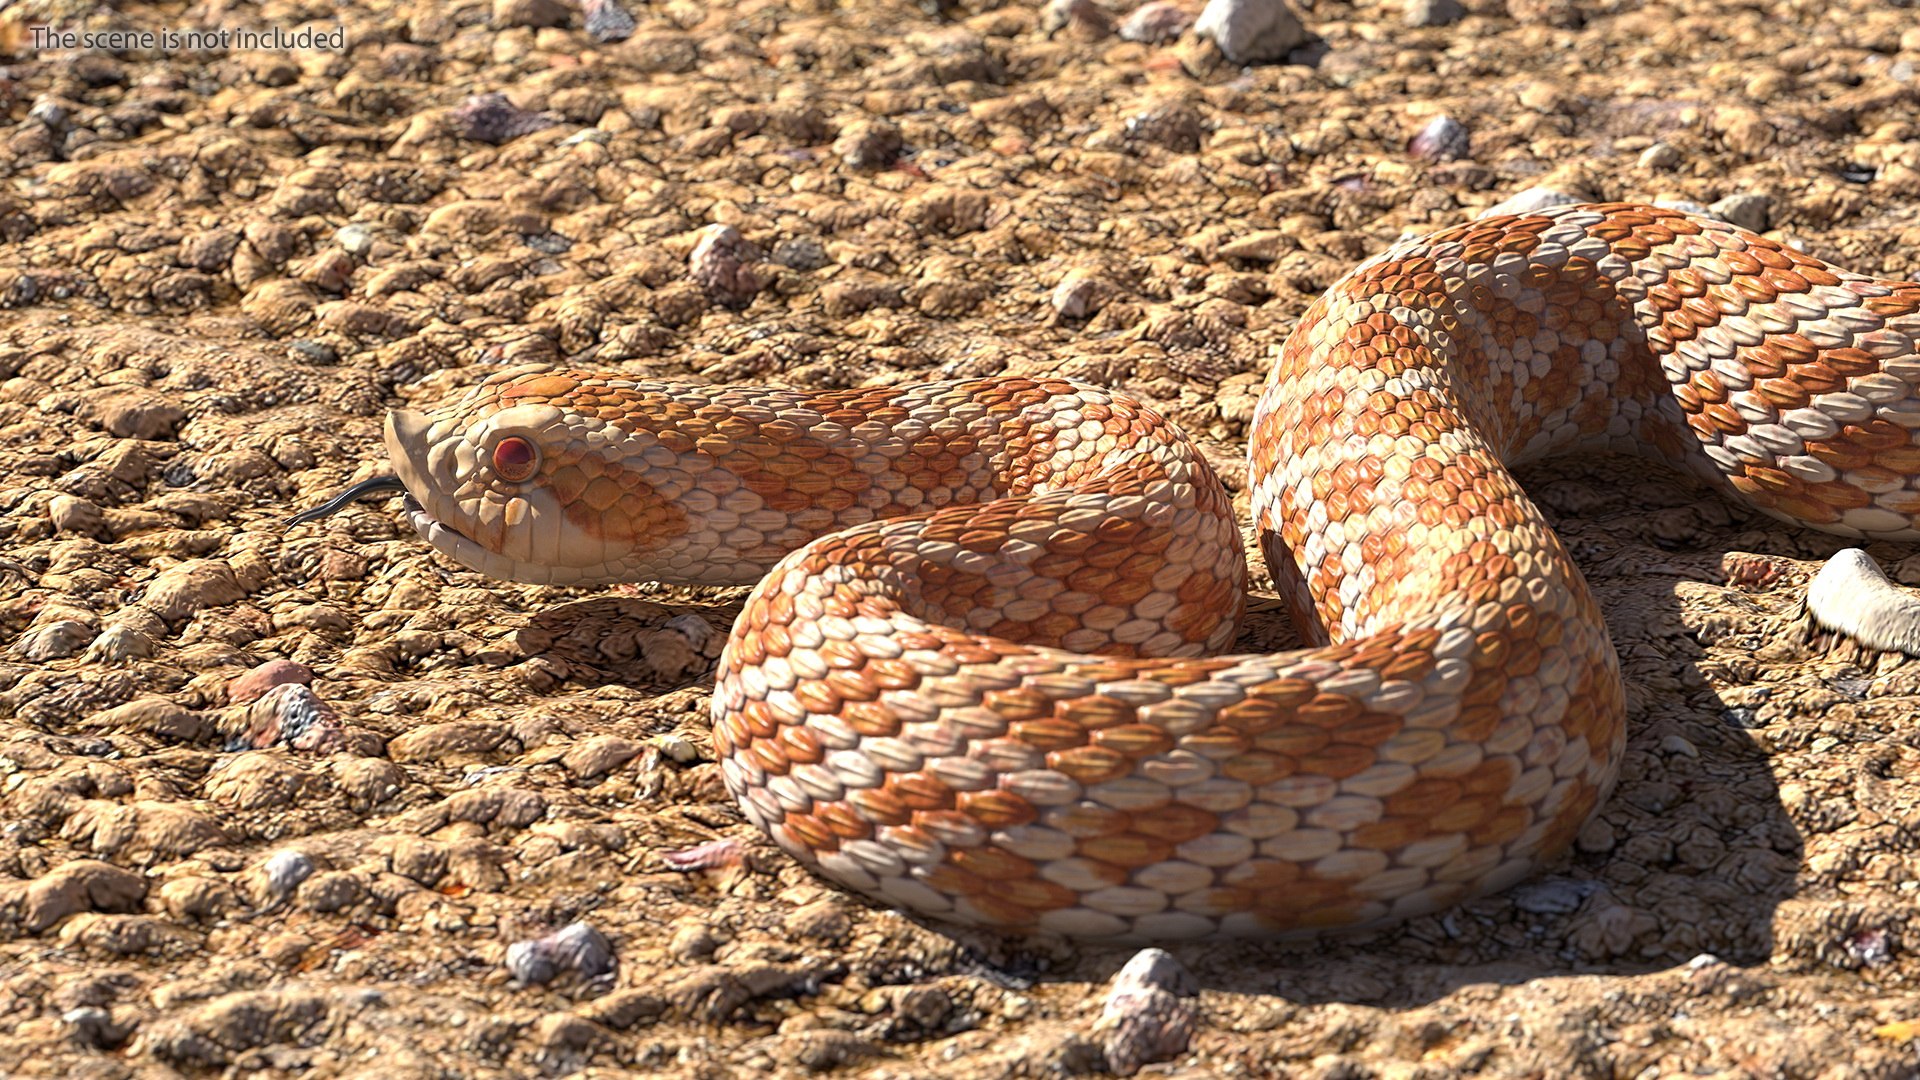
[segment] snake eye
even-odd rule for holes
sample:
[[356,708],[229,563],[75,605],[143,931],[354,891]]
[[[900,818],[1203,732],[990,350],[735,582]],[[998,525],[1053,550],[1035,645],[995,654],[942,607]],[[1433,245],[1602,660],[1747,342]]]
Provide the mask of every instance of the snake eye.
[[518,483],[531,477],[535,471],[538,461],[537,451],[531,442],[522,437],[509,437],[502,440],[495,446],[492,457],[494,467],[498,475],[506,481]]

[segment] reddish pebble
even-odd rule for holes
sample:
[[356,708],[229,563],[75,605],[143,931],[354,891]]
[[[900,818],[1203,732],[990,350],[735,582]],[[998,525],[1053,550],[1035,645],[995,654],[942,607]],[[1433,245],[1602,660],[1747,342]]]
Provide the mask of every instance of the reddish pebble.
[[1101,1014],[1093,1028],[1100,1039],[1109,1070],[1120,1076],[1132,1076],[1144,1066],[1177,1058],[1187,1051],[1197,1026],[1197,1012],[1192,1001],[1199,989],[1193,977],[1177,959],[1163,950],[1148,948],[1135,955],[1111,981]]
[[1469,156],[1471,137],[1469,130],[1452,116],[1442,115],[1435,118],[1410,140],[1407,151],[1413,156],[1435,162],[1458,160]]
[[613,971],[616,963],[612,944],[598,929],[584,922],[575,922],[545,937],[509,945],[505,964],[517,980],[527,985],[540,985],[553,981],[559,974],[573,972],[587,979],[596,979]]
[[232,680],[228,685],[228,701],[233,704],[247,704],[260,698],[275,686],[286,684],[310,685],[313,678],[313,670],[302,664],[284,659],[274,659],[261,664]]
[[745,852],[740,840],[726,839],[711,842],[684,849],[663,853],[663,859],[671,869],[682,871],[692,871],[740,864],[744,860]]
[[700,239],[689,257],[690,276],[718,300],[732,307],[745,307],[765,284],[751,264],[761,257],[760,251],[730,225],[714,224],[703,228]]
[[1156,0],[1137,9],[1120,24],[1119,34],[1124,40],[1158,44],[1176,39],[1192,25],[1196,14],[1179,4],[1163,0]]
[[557,124],[561,121],[553,115],[519,108],[503,93],[492,92],[470,96],[448,113],[455,131],[465,138],[497,145]]

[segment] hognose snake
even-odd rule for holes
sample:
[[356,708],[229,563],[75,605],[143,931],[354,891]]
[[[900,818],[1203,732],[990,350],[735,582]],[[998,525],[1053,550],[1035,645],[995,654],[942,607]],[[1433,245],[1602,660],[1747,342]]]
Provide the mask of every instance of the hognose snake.
[[[1509,885],[1564,849],[1612,787],[1624,745],[1624,687],[1601,615],[1578,570],[1507,467],[1587,447],[1639,453],[1690,469],[1772,516],[1856,537],[1920,537],[1920,284],[1866,279],[1726,224],[1671,210],[1609,203],[1480,220],[1400,244],[1352,271],[1311,307],[1279,351],[1250,433],[1252,506],[1266,557],[1312,647],[1276,655],[1216,656],[1236,637],[1246,571],[1228,494],[1178,429],[1126,394],[1062,380],[1011,378],[841,391],[701,387],[552,369],[504,371],[431,412],[394,412],[386,436],[397,478],[375,478],[305,517],[403,483],[419,533],[454,560],[496,577],[555,584],[757,582],[722,656],[713,706],[713,748],[746,815],[794,856],[854,890],[934,918],[1087,937],[1155,939],[1292,932],[1401,919]],[[1871,640],[1907,600],[1820,601],[1815,615]]]

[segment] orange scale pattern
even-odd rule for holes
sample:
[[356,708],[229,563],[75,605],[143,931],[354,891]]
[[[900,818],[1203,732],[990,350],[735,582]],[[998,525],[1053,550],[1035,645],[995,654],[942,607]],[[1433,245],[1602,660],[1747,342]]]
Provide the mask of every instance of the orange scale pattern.
[[1687,467],[1769,514],[1856,537],[1920,536],[1920,284],[1863,278],[1717,221],[1631,204],[1599,204],[1475,221],[1393,247],[1336,283],[1277,350],[1249,443],[1255,528],[1310,647],[1276,655],[1219,657],[1243,615],[1245,572],[1229,496],[1181,431],[1125,394],[1056,380],[1011,378],[826,392],[675,387],[578,372],[506,373],[432,416],[441,439],[482,431],[486,414],[522,404],[556,408],[578,444],[548,446],[536,480],[563,508],[553,528],[596,530],[634,577],[757,582],[722,657],[713,707],[715,752],[746,815],[802,862],[882,902],[961,922],[1106,939],[1292,934],[1402,919],[1512,884],[1565,849],[1614,784],[1624,743],[1625,688],[1595,600],[1565,550],[1508,470],[1516,462],[1593,448],[1636,452]]

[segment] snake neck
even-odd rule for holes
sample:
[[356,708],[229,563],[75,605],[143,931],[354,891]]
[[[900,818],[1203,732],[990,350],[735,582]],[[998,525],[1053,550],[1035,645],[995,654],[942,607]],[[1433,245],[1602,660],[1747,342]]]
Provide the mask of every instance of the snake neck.
[[[981,496],[831,531],[775,564],[741,618],[776,625],[789,616],[808,582],[834,584],[834,605],[868,618],[896,619],[899,632],[917,634],[944,628],[983,639],[1104,656],[1192,656],[1221,650],[1233,639],[1245,606],[1246,567],[1230,500],[1217,477],[1183,434],[1151,410],[1122,395],[1069,383],[1042,384],[1046,395],[977,414],[972,444],[980,456]],[[945,399],[976,413],[986,385],[965,383],[943,387]]]
[[[1215,475],[1165,419],[1126,395],[1057,380],[999,379],[818,392],[756,387],[709,388],[543,368],[503,372],[430,414],[396,412],[389,420],[389,446],[400,477],[420,505],[416,527],[449,556],[494,576],[541,583],[586,585],[625,581],[716,585],[756,583],[785,556],[819,537],[841,530],[1012,498],[1037,497],[1101,485],[1142,499],[1201,501],[1213,516],[1231,512]],[[503,478],[492,465],[502,441],[524,439],[537,461],[527,478]]]

